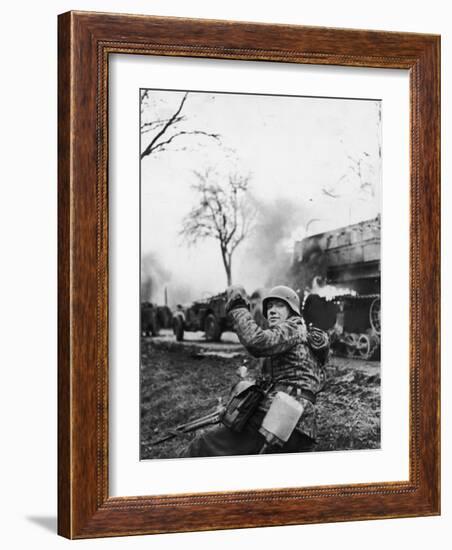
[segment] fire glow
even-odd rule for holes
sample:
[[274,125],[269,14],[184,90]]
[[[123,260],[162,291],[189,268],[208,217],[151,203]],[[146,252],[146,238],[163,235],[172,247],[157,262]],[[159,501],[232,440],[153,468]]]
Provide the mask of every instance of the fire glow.
[[339,296],[343,296],[347,295],[352,296],[356,296],[357,292],[353,289],[337,287],[333,285],[324,284],[326,285],[320,284],[318,277],[314,277],[311,289],[311,294],[315,294],[329,301],[334,299]]

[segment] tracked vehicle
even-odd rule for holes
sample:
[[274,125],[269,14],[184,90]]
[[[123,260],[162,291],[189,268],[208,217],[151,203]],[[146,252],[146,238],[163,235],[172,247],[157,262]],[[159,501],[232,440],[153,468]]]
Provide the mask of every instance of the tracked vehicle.
[[309,289],[304,297],[303,312],[306,321],[326,330],[330,333],[333,352],[350,357],[358,357],[366,360],[379,357],[381,344],[381,311],[380,288],[381,273],[380,264],[380,236],[381,230],[380,217],[372,219],[331,231],[307,237],[303,240],[296,243],[294,252],[293,277],[300,289]]

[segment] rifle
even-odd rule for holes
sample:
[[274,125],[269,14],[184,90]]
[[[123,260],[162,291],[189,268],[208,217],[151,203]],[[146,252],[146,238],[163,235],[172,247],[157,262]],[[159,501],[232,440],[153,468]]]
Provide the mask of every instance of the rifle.
[[150,442],[148,446],[154,446],[186,433],[199,429],[205,426],[219,423],[234,396],[245,390],[251,386],[254,386],[254,382],[247,381],[245,380],[248,371],[246,367],[242,366],[237,370],[240,380],[232,389],[228,406],[222,406],[222,398],[218,398],[218,406],[214,411],[204,416],[183,424],[177,426],[173,429],[167,431],[165,435]]
[[183,424],[181,424],[170,430],[163,436],[150,442],[150,446],[157,445],[173,438],[189,432],[194,431],[208,425],[219,423],[220,418],[226,408],[220,403],[214,411],[204,416]]

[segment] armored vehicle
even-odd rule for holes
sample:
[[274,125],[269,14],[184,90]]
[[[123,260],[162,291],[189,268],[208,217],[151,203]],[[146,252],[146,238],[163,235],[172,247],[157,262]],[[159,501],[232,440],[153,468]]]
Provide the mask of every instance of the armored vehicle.
[[142,336],[157,336],[161,328],[170,328],[172,325],[172,314],[170,308],[166,306],[160,306],[148,301],[146,301],[141,303],[141,320],[140,318],[141,332]]
[[[225,309],[226,303],[226,291],[216,295],[200,300],[193,302],[190,306],[185,308],[179,304],[173,314],[173,330],[177,340],[179,341],[183,340],[185,331],[205,331],[206,341],[220,341],[222,333],[226,331],[233,331],[232,319],[226,315]],[[259,288],[254,291],[249,298],[251,314],[259,325],[266,328],[266,321],[263,316],[262,311],[262,299],[265,295],[267,289]]]
[[381,225],[379,217],[309,237],[296,243],[294,252],[293,275],[298,287],[305,292],[303,310],[305,320],[329,331],[334,352],[352,357],[356,356],[365,359],[378,358],[380,350],[381,330],[380,317],[381,313],[380,290],[381,271],[380,266],[380,239]]
[[173,330],[177,340],[179,341],[183,340],[185,331],[204,331],[207,341],[220,341],[221,335],[224,331],[232,330],[232,324],[225,311],[226,299],[226,293],[224,292],[205,299],[195,301],[188,307],[178,306],[176,311],[173,314]]

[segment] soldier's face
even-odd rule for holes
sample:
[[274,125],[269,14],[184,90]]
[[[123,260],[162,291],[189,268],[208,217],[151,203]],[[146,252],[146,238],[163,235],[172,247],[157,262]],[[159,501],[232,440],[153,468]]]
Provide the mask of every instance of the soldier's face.
[[268,324],[270,328],[276,325],[285,321],[289,317],[291,313],[290,309],[284,301],[277,299],[270,299],[267,305],[267,316]]

